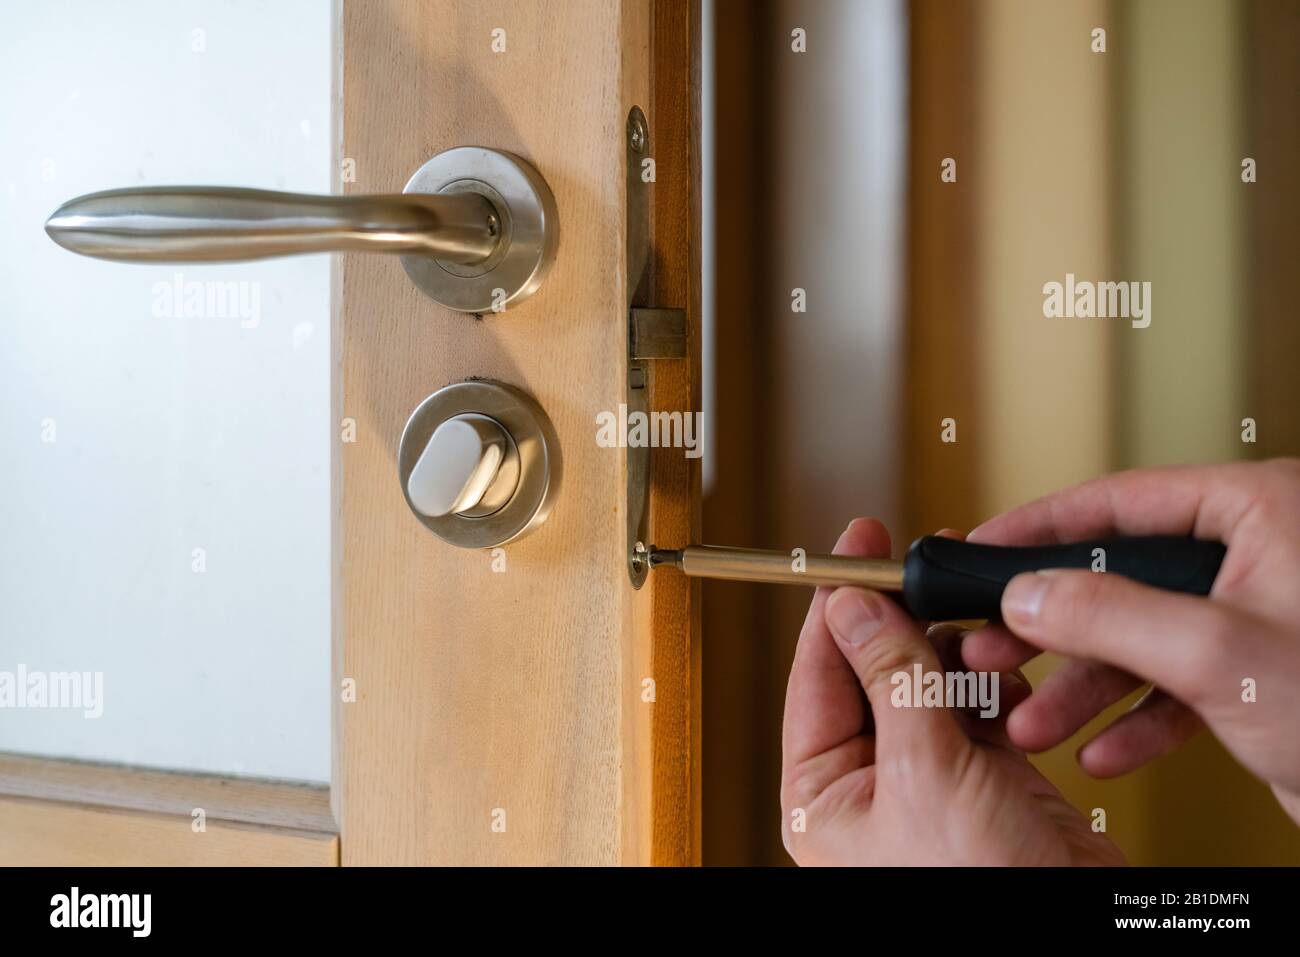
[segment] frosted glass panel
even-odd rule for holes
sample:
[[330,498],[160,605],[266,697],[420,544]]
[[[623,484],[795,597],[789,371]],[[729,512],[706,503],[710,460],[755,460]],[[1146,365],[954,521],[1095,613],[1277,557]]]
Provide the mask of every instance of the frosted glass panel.
[[107,263],[76,256],[46,239],[42,221],[63,201],[86,192],[135,185],[210,184],[330,192],[330,4],[321,0],[132,0],[6,3],[0,17],[0,539],[0,750],[209,772],[324,781],[329,771],[330,351],[327,256],[202,266]]

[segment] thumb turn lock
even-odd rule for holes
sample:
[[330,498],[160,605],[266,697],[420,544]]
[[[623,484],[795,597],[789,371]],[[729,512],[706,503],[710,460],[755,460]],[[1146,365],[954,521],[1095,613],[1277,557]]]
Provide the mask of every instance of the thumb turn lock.
[[466,548],[491,548],[518,538],[544,522],[557,493],[561,474],[558,438],[544,411],[530,396],[511,386],[490,380],[474,380],[447,386],[425,399],[410,417],[402,436],[398,454],[399,476],[407,502],[419,521],[445,541]]
[[437,426],[407,479],[408,496],[416,512],[431,517],[441,517],[452,514],[481,518],[496,512],[509,501],[518,485],[520,466],[518,450],[512,437],[496,420],[477,413],[467,413],[448,419]]

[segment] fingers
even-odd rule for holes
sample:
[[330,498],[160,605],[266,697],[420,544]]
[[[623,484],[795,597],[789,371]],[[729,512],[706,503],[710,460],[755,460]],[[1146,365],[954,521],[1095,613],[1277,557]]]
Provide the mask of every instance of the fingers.
[[[783,766],[787,771],[861,733],[868,716],[857,677],[840,652],[825,625],[824,608],[832,588],[819,588],[815,594],[798,642],[787,689],[783,728]],[[890,553],[889,533],[878,520],[854,519],[840,537],[834,553],[870,557],[887,557]]]
[[1141,535],[1172,534],[1227,541],[1234,527],[1254,502],[1263,477],[1257,466],[1246,462],[1219,466],[1146,469],[1108,475],[1047,496],[991,519],[972,531],[967,539],[974,543],[1026,545],[1064,543],[1115,534]]
[[1000,623],[991,623],[968,633],[962,642],[961,649],[963,661],[966,667],[979,671],[1011,671],[1022,667],[1041,653],[1040,649],[1018,638]]
[[1083,659],[1069,659],[1042,681],[1031,696],[1009,714],[1007,728],[1009,738],[1018,747],[1031,752],[1045,751],[1066,740],[1096,716],[1142,685],[1142,681],[1125,671],[1095,660]]
[[1178,748],[1203,728],[1203,722],[1192,710],[1160,690],[1152,688],[1128,713],[1118,719],[1084,745],[1077,754],[1079,763],[1087,773],[1100,778],[1114,777],[1131,772],[1152,760]]
[[982,718],[979,708],[968,708],[958,712],[958,724],[970,739],[1012,751],[1021,756],[1024,751],[1016,745],[1006,730],[1008,717],[1020,703],[1030,697],[1032,690],[1027,679],[1020,672],[1003,672],[992,676],[998,683],[998,714]]
[[1012,669],[999,673],[999,714],[1003,722],[1024,701],[1032,695],[1033,689],[1029,680],[1020,669]]
[[1223,681],[1223,676],[1259,661],[1258,624],[1240,611],[1204,598],[1179,594],[1145,586],[1117,575],[1080,570],[1050,570],[1019,575],[1008,584],[1002,599],[1004,623],[1018,636],[1040,648],[1076,658],[1089,658],[1113,665],[1161,687],[1195,708],[1236,687]]
[[926,638],[935,649],[942,669],[947,673],[956,673],[974,671],[994,672],[992,679],[998,682],[997,714],[982,718],[980,705],[969,706],[957,712],[958,724],[970,738],[1002,747],[1015,748],[1005,729],[1007,716],[1023,701],[1030,696],[1032,689],[1024,674],[1014,667],[1001,669],[972,666],[965,661],[965,645],[977,632],[967,630],[957,623],[945,622],[931,626],[926,633]]
[[955,671],[962,670],[962,646],[968,631],[956,622],[942,622],[929,626],[925,632],[925,636],[935,651],[941,667],[946,671]]
[[[826,621],[839,649],[852,668],[868,698],[875,726],[877,765],[950,771],[969,743],[949,708],[896,706],[891,697],[896,688],[907,691],[914,684],[917,665],[923,675],[942,671],[937,654],[906,612],[884,596],[861,588],[838,588],[826,603]],[[911,704],[911,695],[900,696],[905,704]]]

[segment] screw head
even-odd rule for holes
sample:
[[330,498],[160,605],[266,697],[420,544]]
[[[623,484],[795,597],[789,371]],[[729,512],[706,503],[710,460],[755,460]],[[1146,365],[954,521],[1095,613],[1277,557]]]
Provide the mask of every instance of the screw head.
[[645,149],[647,137],[647,132],[644,117],[639,110],[634,110],[629,119],[629,141],[632,149],[639,153]]

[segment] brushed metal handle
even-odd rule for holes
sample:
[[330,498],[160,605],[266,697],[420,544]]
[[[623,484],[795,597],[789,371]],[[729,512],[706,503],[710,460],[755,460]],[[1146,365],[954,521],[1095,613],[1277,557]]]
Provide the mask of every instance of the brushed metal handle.
[[412,254],[463,264],[479,263],[491,257],[500,239],[500,223],[491,202],[478,194],[325,196],[252,189],[200,186],[118,189],[84,195],[61,205],[45,223],[46,233],[59,245],[78,254],[115,261],[176,262],[237,261],[314,252],[344,251]]
[[79,196],[60,206],[46,221],[45,231],[59,246],[86,256],[123,262],[193,262],[240,261],[316,252],[373,252],[398,254],[410,279],[430,298],[454,310],[474,313],[499,312],[536,292],[551,267],[558,245],[558,215],[554,197],[544,178],[526,161],[512,153],[480,147],[457,147],[435,155],[417,170],[400,194],[329,196],[213,186],[149,187],[111,190]]

